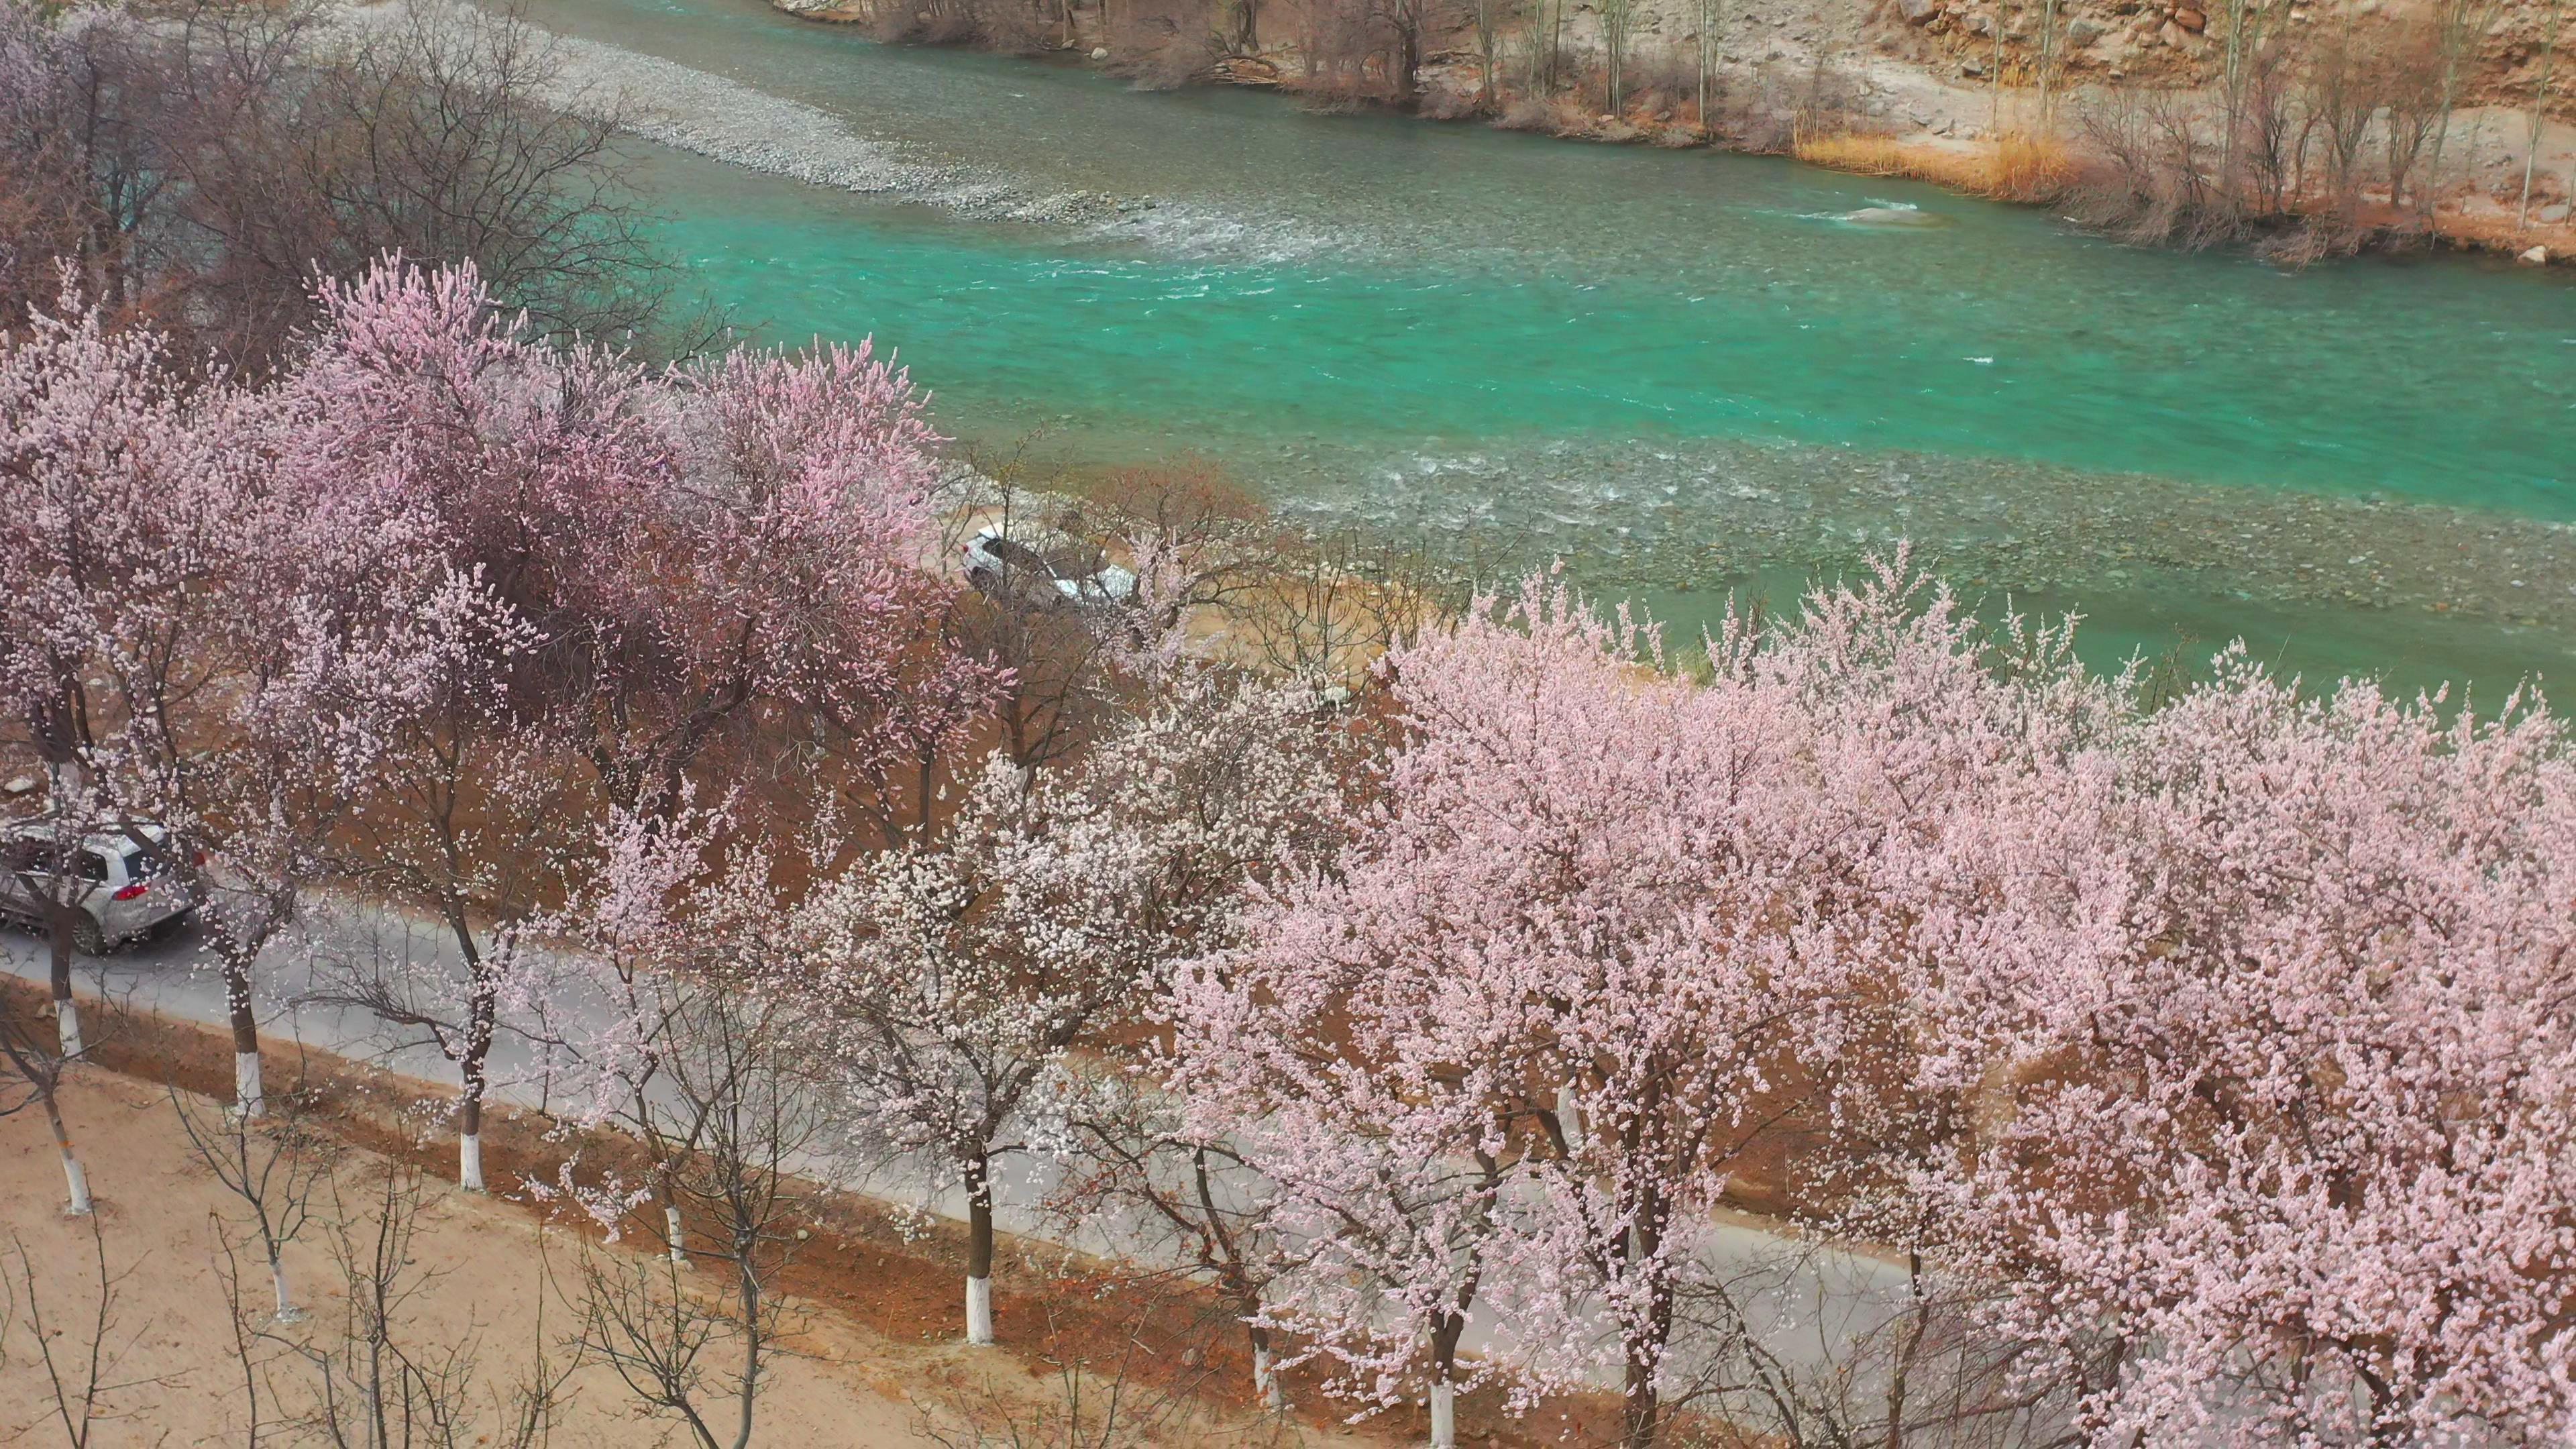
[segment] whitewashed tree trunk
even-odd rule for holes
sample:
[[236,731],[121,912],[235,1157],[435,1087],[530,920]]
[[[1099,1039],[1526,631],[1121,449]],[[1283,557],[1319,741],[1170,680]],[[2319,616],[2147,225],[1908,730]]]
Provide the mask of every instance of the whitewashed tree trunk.
[[66,1058],[82,1057],[85,1049],[77,1005],[72,999],[58,998],[56,1002],[57,1028],[61,1055]]
[[1430,1430],[1429,1443],[1432,1449],[1455,1449],[1456,1441],[1454,1386],[1444,1374],[1435,1379],[1431,1387],[1429,1402]]
[[281,1260],[273,1255],[269,1264],[272,1275],[272,1283],[276,1307],[275,1317],[277,1322],[283,1323],[296,1321],[304,1315],[295,1307]]
[[85,1174],[77,1158],[67,1124],[62,1115],[58,1098],[50,1087],[45,1087],[39,1092],[63,1167],[69,1192],[68,1214],[78,1215],[90,1213],[93,1206]]
[[260,1054],[255,1051],[237,1052],[235,1058],[236,1109],[245,1119],[256,1119],[265,1116],[264,1084]]
[[967,1343],[978,1345],[990,1345],[995,1343],[989,1277],[969,1276],[966,1280]]
[[68,1214],[85,1215],[93,1211],[93,1204],[83,1168],[69,1145],[64,1143],[60,1151],[69,1193]]
[[1570,1082],[1558,1087],[1556,1095],[1556,1113],[1568,1150],[1579,1150],[1583,1144],[1582,1129],[1576,1086]]
[[683,1238],[682,1216],[676,1205],[667,1205],[664,1210],[669,1258],[674,1264],[682,1264],[688,1261]]
[[1286,1408],[1281,1385],[1273,1368],[1271,1351],[1265,1345],[1253,1349],[1253,1373],[1257,1396],[1268,1410],[1275,1412]]
[[459,1135],[459,1186],[466,1190],[479,1193],[486,1190],[481,1157],[479,1132],[466,1132]]

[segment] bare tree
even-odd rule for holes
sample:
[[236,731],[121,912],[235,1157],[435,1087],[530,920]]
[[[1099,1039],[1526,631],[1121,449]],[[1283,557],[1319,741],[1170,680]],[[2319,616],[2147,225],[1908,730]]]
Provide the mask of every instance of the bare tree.
[[91,1191],[61,1105],[61,1088],[73,1064],[80,1059],[82,1046],[77,1038],[65,1039],[58,1030],[34,1024],[21,1012],[0,1007],[0,1064],[8,1069],[7,1081],[0,1083],[0,1118],[33,1108],[44,1112],[66,1181],[68,1214],[89,1215],[94,1207]]
[[2547,116],[2555,65],[2567,0],[2550,0],[2541,44],[2539,69],[2534,81],[2533,99],[2527,113],[2526,158],[2517,215],[2517,227],[2528,227],[2534,176]]
[[2503,0],[2437,0],[2431,11],[2432,38],[2438,61],[2438,108],[2425,163],[2430,173],[2425,186],[2419,190],[2426,216],[2439,204],[2442,164],[2451,123],[2477,60],[2477,53],[2502,7]]
[[[627,159],[615,146],[615,106],[571,93],[548,37],[512,12],[439,2],[336,16],[318,3],[246,8],[203,0],[170,27],[112,14],[55,29],[26,5],[0,15],[0,50],[33,57],[0,122],[7,140],[10,209],[30,224],[13,235],[0,275],[32,280],[44,302],[54,257],[73,261],[91,292],[120,316],[149,310],[252,368],[276,362],[292,330],[309,320],[316,273],[351,274],[388,250],[421,262],[475,262],[500,293],[551,329],[633,335],[666,318],[680,269],[656,244]],[[0,300],[0,310],[24,306],[24,282]],[[673,345],[699,341],[692,319]]]
[[[613,1367],[647,1410],[678,1420],[699,1449],[746,1449],[753,1440],[758,1394],[781,1335],[793,1329],[774,1284],[802,1237],[793,1222],[807,1213],[812,1186],[794,1172],[811,1154],[828,1127],[777,1000],[736,983],[664,976],[641,983],[658,1037],[650,1080],[639,1080],[620,1115],[647,1131],[676,1224],[693,1225],[685,1240],[675,1230],[670,1253],[640,1259],[594,1252],[583,1260],[580,1341],[586,1354]],[[684,1241],[699,1263],[723,1275],[712,1296],[689,1278]],[[727,1372],[710,1364],[717,1345],[729,1345],[737,1365]],[[661,1098],[659,1109],[644,1106],[647,1095]]]
[[[0,1308],[13,1300],[23,1308],[24,1335],[33,1341],[44,1374],[54,1419],[70,1449],[88,1449],[101,1426],[117,1418],[111,1399],[120,1390],[159,1380],[118,1381],[114,1377],[124,1353],[110,1344],[117,1328],[115,1312],[119,1287],[132,1270],[121,1273],[110,1270],[103,1228],[96,1214],[84,1212],[82,1221],[90,1250],[83,1272],[87,1284],[84,1322],[75,1323],[50,1317],[34,1260],[22,1239],[12,1233],[10,1247],[17,1261],[15,1275],[0,1267]],[[0,1333],[11,1325],[12,1314],[0,1311]]]
[[1937,1446],[1941,1449],[2038,1449],[2084,1442],[2070,1425],[2079,1384],[2030,1377],[2023,1347],[1976,1316],[1976,1303],[1917,1254],[1905,1258],[1901,1288],[1891,1295],[1829,1309],[1817,1290],[1791,1287],[1792,1282],[1841,1281],[1820,1250],[1803,1246],[1721,1272],[1699,1272],[1678,1296],[1671,1442],[1682,1449],[1851,1449],[1855,1446]]
[[1625,116],[1627,64],[1635,18],[1633,0],[1600,0],[1597,10],[1603,54],[1604,80],[1607,113],[1613,116]]
[[679,271],[655,246],[625,158],[615,149],[616,108],[588,96],[577,106],[550,37],[510,9],[431,2],[390,11],[393,18],[323,27],[319,9],[290,9],[279,15],[204,4],[191,17],[181,75],[189,85],[187,142],[174,157],[190,185],[189,222],[217,243],[215,264],[191,282],[236,321],[230,349],[250,357],[270,356],[303,311],[314,271],[347,276],[388,251],[425,265],[473,261],[501,298],[529,309],[546,330],[606,337],[641,332],[662,312]]
[[1694,0],[1695,14],[1694,36],[1696,68],[1696,116],[1702,135],[1710,135],[1714,79],[1720,51],[1720,35],[1724,14],[1723,0]]
[[264,1121],[244,1108],[208,1113],[175,1087],[169,1089],[169,1102],[196,1157],[247,1210],[250,1231],[269,1272],[274,1299],[272,1323],[293,1323],[305,1315],[293,1298],[283,1253],[311,1221],[314,1200],[339,1166],[341,1146],[306,1118],[300,1097],[288,1094],[288,1109]]
[[[2449,103],[2444,76],[2446,67],[2441,29],[2428,18],[2400,18],[2392,23],[2380,55],[2385,112],[2382,136],[2385,175],[2391,207],[2406,208],[2409,182],[2438,131],[2447,125]],[[2416,186],[2416,210],[2430,214],[2439,177],[2429,175]]]
[[[2324,197],[2330,215],[2337,224],[2349,225],[2358,206],[2362,180],[2361,159],[2381,102],[2371,57],[2357,37],[2352,18],[2347,14],[2312,50],[2300,81],[2303,125],[2321,139],[2324,164]],[[2299,150],[2303,156],[2310,150],[2304,137]]]
[[444,1343],[419,1338],[411,1305],[435,1277],[419,1264],[414,1248],[427,1182],[420,1170],[398,1157],[370,1162],[362,1172],[323,1178],[325,1240],[339,1277],[346,1310],[330,1335],[287,1337],[268,1327],[256,1336],[293,1354],[309,1370],[311,1406],[293,1425],[304,1441],[344,1449],[452,1449],[497,1444],[522,1449],[544,1442],[574,1363],[548,1354],[540,1315],[526,1366],[508,1374],[484,1369],[484,1342],[478,1329]]
[[1265,1185],[1224,1140],[1188,1130],[1182,1102],[1138,1081],[1128,1068],[1112,1065],[1086,1072],[1069,1114],[1074,1128],[1066,1173],[1047,1203],[1050,1215],[1069,1226],[1092,1225],[1116,1236],[1142,1261],[1170,1261],[1182,1265],[1182,1272],[1214,1289],[1217,1301],[1246,1336],[1255,1394],[1272,1412],[1286,1407],[1270,1330],[1262,1319],[1264,1290],[1296,1246],[1273,1231],[1273,1199]]
[[0,9],[0,332],[23,325],[32,309],[50,306],[63,288],[62,265],[69,264],[82,290],[124,317],[151,307],[150,280],[168,260],[158,252],[170,178],[154,161],[158,120],[153,60],[131,28],[113,23],[55,27],[43,6],[13,4]]
[[1387,545],[1347,528],[1303,536],[1286,535],[1268,548],[1260,585],[1226,607],[1229,623],[1246,642],[1250,665],[1273,673],[1348,688],[1362,682],[1371,664],[1402,636],[1452,611],[1463,601],[1459,579],[1432,565],[1424,553]]

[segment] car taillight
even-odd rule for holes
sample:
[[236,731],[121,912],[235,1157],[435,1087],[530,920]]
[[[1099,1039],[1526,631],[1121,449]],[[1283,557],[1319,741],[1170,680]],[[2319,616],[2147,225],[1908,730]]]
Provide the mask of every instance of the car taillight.
[[143,883],[132,883],[114,892],[112,899],[121,902],[134,900],[144,896],[148,887]]

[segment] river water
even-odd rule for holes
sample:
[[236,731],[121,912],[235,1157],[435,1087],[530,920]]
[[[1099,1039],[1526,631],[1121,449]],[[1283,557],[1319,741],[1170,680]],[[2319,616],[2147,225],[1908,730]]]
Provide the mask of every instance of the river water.
[[790,20],[756,0],[535,0],[531,17],[557,32],[676,62],[797,106],[759,125],[832,133],[873,161],[825,186],[651,146],[645,170],[707,292],[772,338],[878,336],[934,391],[944,427],[979,446],[1103,464],[1202,453],[1296,514],[1425,537],[1433,547],[1563,558],[1585,580],[1689,624],[1734,585],[1779,586],[1907,537],[1970,595],[2085,612],[2095,659],[2233,637],[2310,674],[2375,671],[2406,687],[2467,677],[2482,700],[2576,662],[2576,290],[2560,275],[2462,258],[2345,261],[2293,275],[2248,259],[2117,248],[2048,215],[1761,158],[1584,145],[1392,118],[1307,116],[1276,96],[1226,89],[1139,95],[1082,68],[870,45],[854,31]]

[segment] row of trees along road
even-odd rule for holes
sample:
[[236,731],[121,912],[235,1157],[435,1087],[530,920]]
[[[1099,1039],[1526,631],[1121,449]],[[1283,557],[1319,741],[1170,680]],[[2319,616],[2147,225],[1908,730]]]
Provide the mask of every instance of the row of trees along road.
[[[381,260],[310,292],[307,330],[266,364],[231,372],[88,290],[77,256],[0,351],[0,678],[14,754],[49,776],[54,848],[163,821],[235,1009],[238,1117],[261,1114],[259,974],[284,942],[321,955],[330,992],[446,1055],[458,1180],[476,1190],[497,1046],[514,1036],[567,1088],[565,1130],[617,1121],[645,1146],[644,1178],[557,1184],[619,1225],[661,1235],[669,1271],[722,1273],[722,1325],[745,1355],[718,1390],[696,1364],[714,1319],[657,1328],[653,1283],[597,1275],[582,1330],[679,1422],[705,1427],[719,1391],[749,1436],[799,1173],[895,1158],[967,1203],[965,1333],[990,1340],[999,1166],[1042,1160],[1064,1221],[1115,1225],[1222,1296],[1270,1396],[1290,1373],[1362,1411],[1421,1401],[1444,1442],[1462,1389],[1492,1385],[1512,1404],[1615,1382],[1632,1446],[1748,1426],[1793,1442],[2542,1442],[2568,1433],[2576,1276],[2576,1045],[2566,996],[2576,759],[2538,699],[2392,701],[2365,683],[2303,693],[2232,653],[2180,691],[2078,668],[2065,629],[1974,620],[1899,559],[1776,620],[1732,620],[1679,668],[1652,630],[1601,614],[1544,576],[1441,619],[1425,594],[1325,566],[1210,490],[1133,490],[1084,514],[1091,535],[1125,539],[1143,601],[1116,625],[994,606],[921,567],[952,517],[921,396],[870,348],[722,352],[672,368],[541,331],[472,266]],[[1784,1351],[1765,1298],[1717,1248],[1717,1208],[1757,1186],[1818,1242],[1901,1261],[1899,1302],[1821,1355]],[[49,1108],[85,1050],[71,980],[77,912],[56,903],[54,1030],[13,1020],[3,1041],[17,1098]],[[1185,625],[1215,621],[1266,658],[1347,679],[1351,638],[1392,645],[1346,703],[1316,675],[1223,668],[1185,646]],[[327,899],[368,901],[388,936],[301,928]]]
[[[74,301],[1,356],[10,702],[85,830],[169,821],[207,905],[215,966],[247,993],[259,939],[315,887],[374,892],[448,936],[441,948],[345,961],[346,996],[435,1041],[456,1065],[458,1179],[481,1188],[480,1115],[495,1038],[524,1031],[578,1077],[568,1127],[620,1119],[650,1150],[649,1181],[567,1183],[578,1199],[728,1270],[744,1333],[763,1319],[795,1168],[894,1158],[962,1191],[970,1213],[966,1334],[991,1339],[996,1163],[1050,1158],[1066,1218],[1153,1226],[1250,1333],[1265,1394],[1293,1369],[1363,1409],[1422,1398],[1446,1441],[1459,1389],[1495,1383],[1517,1401],[1616,1380],[1632,1445],[1731,1420],[1822,1443],[1852,1433],[2006,1442],[2533,1442],[2566,1430],[2575,1046],[2565,991],[2576,779],[2565,730],[2536,699],[2394,702],[2364,682],[2306,696],[2231,651],[2179,695],[2079,667],[2066,629],[1979,623],[1899,560],[1776,621],[1733,619],[1679,672],[1652,630],[1602,615],[1546,577],[1400,636],[1354,703],[1197,660],[1174,601],[1241,571],[1249,531],[1137,543],[1146,605],[1106,633],[1059,615],[1088,664],[1081,740],[995,721],[1035,707],[992,638],[1036,632],[917,568],[934,443],[909,385],[864,349],[735,354],[673,371],[529,340],[466,271],[385,265],[321,295],[328,330],[273,384],[178,378],[156,344]],[[1717,1209],[1753,1177],[1822,1239],[1904,1256],[1904,1300],[1825,1363],[1784,1355],[1714,1241]],[[18,1078],[44,1096],[76,1053],[69,1017]],[[248,1040],[236,1106],[262,1107]]]

